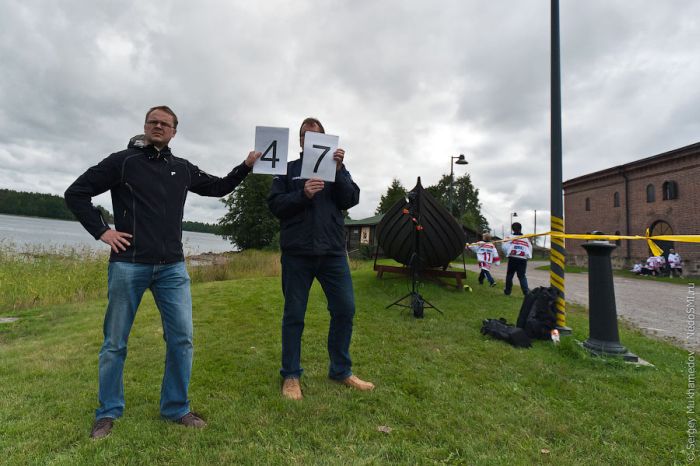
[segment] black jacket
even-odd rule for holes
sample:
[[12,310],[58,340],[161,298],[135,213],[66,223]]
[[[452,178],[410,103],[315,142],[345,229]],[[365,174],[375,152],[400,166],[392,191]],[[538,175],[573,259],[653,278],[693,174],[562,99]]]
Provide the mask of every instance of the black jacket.
[[97,239],[109,228],[99,211],[91,204],[91,198],[104,192],[111,191],[116,230],[132,234],[131,245],[124,251],[117,253],[112,251],[110,261],[162,264],[176,262],[184,260],[182,245],[182,222],[184,205],[188,191],[207,196],[221,197],[229,193],[243,180],[250,170],[244,163],[236,167],[224,179],[209,175],[184,159],[173,156],[168,147],[160,151],[152,146],[135,147],[131,143],[129,149],[112,154],[81,175],[65,192],[66,204],[91,235]]
[[268,200],[268,204],[273,214],[280,219],[280,247],[283,253],[294,255],[346,255],[346,250],[343,211],[359,204],[360,189],[353,181],[349,173],[344,166],[336,173],[335,183],[326,182],[324,188],[311,199],[307,198],[303,191],[306,179],[300,179],[302,159],[298,159],[288,163],[287,175],[274,176]]

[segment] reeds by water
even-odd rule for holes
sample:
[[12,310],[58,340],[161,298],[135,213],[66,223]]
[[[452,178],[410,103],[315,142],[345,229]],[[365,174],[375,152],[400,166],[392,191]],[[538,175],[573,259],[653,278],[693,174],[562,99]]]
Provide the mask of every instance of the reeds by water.
[[[67,247],[49,250],[35,247],[20,249],[11,244],[0,242],[0,316],[10,314],[12,310],[42,305],[81,302],[107,296],[107,269],[109,256],[107,252],[96,252],[87,248],[81,249]],[[189,273],[193,283],[276,276],[280,274],[280,252],[271,251],[247,250],[239,252],[195,256],[187,259]],[[350,261],[351,269],[355,270],[358,266],[358,262]]]

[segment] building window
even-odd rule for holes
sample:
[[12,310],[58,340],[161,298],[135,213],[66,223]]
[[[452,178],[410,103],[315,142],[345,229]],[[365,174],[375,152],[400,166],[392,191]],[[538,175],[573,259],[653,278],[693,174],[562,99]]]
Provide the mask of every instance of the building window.
[[678,184],[674,181],[665,181],[662,186],[662,196],[663,200],[672,200],[678,198]]
[[586,198],[585,201],[585,209],[586,211],[590,211],[591,210],[590,203],[590,198]]
[[647,203],[650,203],[655,202],[655,190],[653,184],[649,184],[646,188],[646,193]]
[[620,196],[619,192],[615,192],[614,195],[614,207],[620,207]]
[[[621,244],[621,240],[620,239],[616,239],[618,240],[615,240],[615,244],[618,246],[622,245]],[[616,232],[615,230],[615,235],[619,236],[621,234],[619,230],[617,230]]]

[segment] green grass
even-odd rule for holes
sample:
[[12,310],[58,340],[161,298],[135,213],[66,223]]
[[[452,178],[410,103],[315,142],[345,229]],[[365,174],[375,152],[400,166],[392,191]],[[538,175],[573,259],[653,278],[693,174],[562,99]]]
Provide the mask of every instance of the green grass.
[[[210,425],[202,431],[188,430],[159,419],[158,403],[164,353],[160,319],[150,296],[145,297],[133,327],[124,377],[127,407],[110,437],[94,442],[88,436],[97,400],[97,361],[105,299],[27,308],[13,312],[21,320],[0,326],[0,460],[9,464],[454,464],[517,465],[548,464],[680,464],[684,462],[687,352],[621,327],[621,341],[634,352],[655,364],[657,368],[643,368],[589,356],[574,342],[587,337],[587,314],[576,307],[567,318],[575,334],[557,346],[539,341],[530,350],[519,350],[479,334],[482,319],[502,316],[514,321],[521,299],[503,296],[498,288],[479,287],[472,272],[467,280],[475,290],[468,294],[429,284],[421,286],[422,295],[445,313],[427,309],[425,320],[414,319],[406,309],[385,306],[407,292],[409,283],[400,277],[377,280],[367,263],[353,273],[357,308],[352,350],[355,374],[378,384],[374,393],[359,393],[326,379],[328,314],[320,287],[314,285],[307,314],[303,351],[305,400],[298,402],[282,400],[279,394],[280,329],[282,298],[277,276],[193,284],[195,356],[190,394],[194,409],[204,415]],[[389,434],[378,432],[379,425],[392,428]]]
[[193,283],[197,283],[215,281],[222,281],[242,278],[279,276],[281,270],[279,254],[271,251],[249,250],[242,252],[237,252],[215,255],[216,261],[212,263],[193,266],[192,261],[188,258],[188,268],[191,279]]
[[[106,287],[108,260],[109,256],[107,252],[99,253],[68,248],[53,252],[37,249],[25,251],[19,254],[11,252],[9,247],[4,248],[0,246],[0,312],[50,304],[79,303],[106,296]],[[250,250],[238,253],[229,253],[216,256],[216,262],[193,266],[188,258],[188,269],[193,283],[228,280],[240,278],[278,276],[280,272],[279,254],[274,252]]]
[[66,248],[57,252],[48,252],[42,249],[31,249],[16,253],[8,246],[0,247],[0,312],[25,308],[40,305],[83,301],[106,295],[106,277],[108,254],[92,252],[88,250]]

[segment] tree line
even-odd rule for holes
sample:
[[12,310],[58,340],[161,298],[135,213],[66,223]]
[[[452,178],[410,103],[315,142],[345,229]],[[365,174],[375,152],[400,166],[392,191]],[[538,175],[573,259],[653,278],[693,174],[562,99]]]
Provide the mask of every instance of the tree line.
[[[0,189],[0,214],[38,217],[54,219],[77,221],[72,212],[68,209],[62,196],[43,193],[17,191],[6,189]],[[217,224],[210,224],[199,222],[183,221],[183,230],[197,232],[221,234],[221,227]],[[101,212],[104,219],[110,223],[114,222],[113,216],[104,206],[96,206]]]
[[222,235],[222,228],[220,225],[193,221],[188,221],[186,220],[182,223],[184,231],[197,232],[214,234],[218,235]]
[[[24,192],[5,189],[0,189],[0,213],[11,215],[30,216],[66,220],[77,220],[72,212],[68,209],[62,196],[43,193],[28,192]],[[109,222],[113,222],[113,217],[109,211],[101,206],[97,206],[105,219]]]

